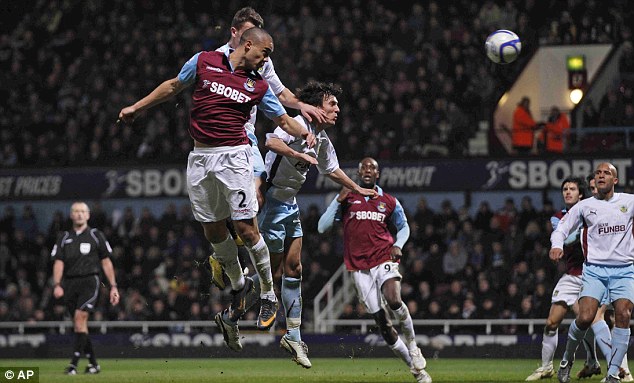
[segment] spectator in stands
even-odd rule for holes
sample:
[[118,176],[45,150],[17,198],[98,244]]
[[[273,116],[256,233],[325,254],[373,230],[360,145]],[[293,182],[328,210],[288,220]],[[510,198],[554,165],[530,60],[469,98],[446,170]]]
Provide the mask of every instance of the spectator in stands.
[[536,123],[533,117],[530,108],[530,97],[522,97],[515,110],[513,115],[512,138],[512,146],[515,155],[527,156],[533,152],[534,142],[534,135],[537,128]]
[[541,139],[543,140],[546,152],[556,154],[562,154],[567,143],[567,134],[570,124],[566,113],[561,112],[557,106],[552,106],[543,130]]

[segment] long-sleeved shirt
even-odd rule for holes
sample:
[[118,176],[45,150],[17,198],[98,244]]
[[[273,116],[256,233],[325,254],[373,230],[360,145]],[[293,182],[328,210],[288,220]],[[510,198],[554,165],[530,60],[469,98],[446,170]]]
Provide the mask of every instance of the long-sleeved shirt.
[[586,262],[595,264],[619,266],[634,263],[634,239],[632,222],[634,215],[634,195],[622,193],[615,193],[610,200],[601,200],[594,197],[577,202],[561,220],[557,228],[551,235],[552,248],[563,249],[565,239],[581,224],[583,228],[580,240]]

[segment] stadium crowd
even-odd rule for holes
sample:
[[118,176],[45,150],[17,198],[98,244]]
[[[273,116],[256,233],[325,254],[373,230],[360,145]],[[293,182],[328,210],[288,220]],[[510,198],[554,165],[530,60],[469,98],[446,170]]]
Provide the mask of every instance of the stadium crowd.
[[[261,2],[255,6],[265,19],[265,26],[275,38],[274,60],[279,74],[291,90],[312,78],[341,85],[345,91],[340,100],[342,108],[337,128],[331,135],[336,147],[348,148],[339,154],[342,160],[355,160],[368,155],[380,160],[466,155],[466,143],[480,120],[487,120],[498,97],[511,82],[539,44],[631,43],[632,12],[627,1],[535,1],[487,0],[482,4],[461,0],[414,3],[410,6],[380,1],[321,1],[311,2]],[[47,166],[82,166],[184,160],[193,146],[187,132],[187,94],[130,126],[115,124],[119,109],[153,88],[155,80],[173,74],[197,51],[214,49],[226,42],[229,18],[239,6],[236,1],[222,2],[179,1],[173,2],[86,1],[81,2],[30,0],[29,5],[7,4],[0,30],[0,97],[5,100],[0,106],[0,167]],[[523,54],[513,66],[494,65],[485,59],[482,43],[490,32],[500,27],[513,30],[522,38]],[[618,86],[598,111],[589,109],[587,121],[610,125],[614,116],[627,116],[632,122],[632,88]],[[261,118],[260,135],[272,127]]]
[[[448,200],[436,211],[430,209],[423,197],[415,208],[405,206],[412,234],[403,251],[402,272],[404,277],[402,293],[414,319],[507,318],[546,318],[550,305],[550,295],[564,264],[557,265],[548,259],[550,220],[555,208],[548,202],[541,211],[535,209],[529,196],[520,201],[508,199],[499,211],[492,211],[487,202],[483,202],[472,217],[464,207],[456,208]],[[189,205],[169,205],[161,216],[155,217],[147,207],[137,217],[130,207],[108,214],[98,202],[91,204],[90,226],[101,228],[113,247],[113,259],[123,303],[115,307],[107,304],[107,285],[102,287],[95,320],[210,320],[230,299],[228,292],[221,292],[210,283],[210,274],[203,265],[210,250],[199,229],[200,225],[193,221]],[[10,205],[5,208],[0,223],[0,321],[16,320],[25,321],[62,320],[69,316],[61,301],[54,300],[52,293],[50,252],[60,230],[71,228],[66,213],[57,212],[49,227],[42,227],[28,204],[19,212]],[[305,306],[304,321],[311,322],[312,300],[331,275],[342,263],[343,245],[340,228],[325,235],[317,234],[317,223],[321,213],[316,205],[301,213],[305,233],[302,260],[304,265],[303,296]],[[345,308],[342,318],[365,318],[363,307],[354,303]],[[249,313],[253,320],[256,311]],[[516,331],[512,326],[505,331]]]

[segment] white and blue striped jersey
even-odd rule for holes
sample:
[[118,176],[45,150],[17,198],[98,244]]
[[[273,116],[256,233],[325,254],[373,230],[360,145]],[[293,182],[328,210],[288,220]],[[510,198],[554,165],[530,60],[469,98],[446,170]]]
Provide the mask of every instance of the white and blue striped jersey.
[[[304,183],[310,164],[300,160],[283,156],[269,150],[265,159],[265,165],[268,176],[267,183],[269,187],[267,195],[287,204],[296,204],[295,197]],[[316,132],[314,128],[303,116],[299,115],[293,118],[317,137],[314,148],[308,148],[305,140],[293,137],[278,127],[271,133],[267,134],[267,138],[279,138],[295,151],[305,153],[317,159],[317,169],[322,174],[329,174],[339,169],[339,162],[333,145],[325,131]]]
[[[272,91],[276,96],[280,94],[286,87],[282,83],[280,79],[277,75],[272,61],[269,56],[269,60],[259,70],[259,74],[268,82],[269,86]],[[230,47],[228,43],[216,49],[218,51],[223,52],[227,57],[234,49]],[[257,114],[257,107],[253,107],[250,116],[249,123],[255,125]]]
[[552,248],[563,249],[564,240],[582,224],[582,229],[580,239],[586,262],[594,264],[619,266],[634,263],[634,238],[633,234],[634,200],[634,195],[622,193],[615,193],[610,200],[601,200],[594,197],[582,200],[570,209],[568,213],[561,220],[551,235]]

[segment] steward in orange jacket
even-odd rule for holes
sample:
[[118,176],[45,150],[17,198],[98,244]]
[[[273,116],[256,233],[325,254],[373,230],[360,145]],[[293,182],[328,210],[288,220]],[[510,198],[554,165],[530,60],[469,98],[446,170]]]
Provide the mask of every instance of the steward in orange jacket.
[[534,133],[536,126],[535,120],[533,118],[530,111],[530,99],[527,97],[523,97],[515,110],[513,115],[512,138],[512,146],[519,154],[528,154],[533,146]]

